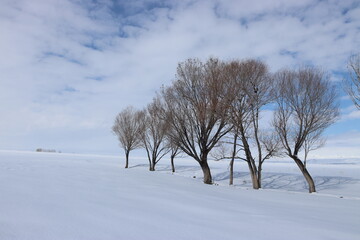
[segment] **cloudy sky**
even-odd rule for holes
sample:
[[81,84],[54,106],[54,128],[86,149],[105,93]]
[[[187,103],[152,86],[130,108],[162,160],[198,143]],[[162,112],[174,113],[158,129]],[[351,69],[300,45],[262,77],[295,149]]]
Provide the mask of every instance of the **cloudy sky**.
[[[21,150],[33,150],[40,147],[59,150],[66,152],[115,154],[121,152],[116,139],[110,131],[114,118],[121,109],[128,105],[140,108],[146,105],[163,84],[168,84],[173,80],[177,63],[191,57],[203,59],[213,55],[222,59],[245,58],[258,58],[266,61],[273,72],[283,67],[296,67],[302,65],[317,65],[329,72],[336,85],[345,76],[347,59],[352,54],[360,51],[360,5],[358,0],[327,1],[299,0],[272,0],[256,1],[234,0],[175,0],[171,1],[79,0],[0,0],[0,149]],[[360,156],[360,113],[342,92],[341,100],[342,118],[326,132],[328,143],[322,151],[315,154],[328,155]]]

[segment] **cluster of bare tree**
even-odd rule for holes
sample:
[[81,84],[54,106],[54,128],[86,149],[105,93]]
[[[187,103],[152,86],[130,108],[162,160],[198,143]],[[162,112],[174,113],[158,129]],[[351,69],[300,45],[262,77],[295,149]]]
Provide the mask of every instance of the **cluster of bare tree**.
[[[266,64],[258,60],[240,60],[224,61],[214,58],[210,58],[205,62],[195,59],[190,59],[179,64],[174,82],[171,86],[163,88],[145,110],[137,111],[130,107],[119,113],[113,127],[113,132],[117,135],[126,155],[126,169],[130,150],[140,147],[145,148],[149,161],[149,169],[154,172],[156,163],[167,154],[171,154],[172,171],[175,171],[173,158],[181,152],[191,157],[199,163],[204,175],[204,183],[211,184],[212,180],[211,171],[208,164],[208,157],[212,156],[218,159],[230,158],[230,184],[233,184],[233,168],[235,159],[240,159],[247,163],[251,176],[254,189],[261,188],[262,165],[267,158],[286,155],[294,160],[304,176],[309,186],[309,192],[315,192],[315,184],[306,167],[306,160],[308,152],[321,146],[324,142],[322,136],[323,131],[334,122],[339,114],[335,88],[331,84],[327,75],[318,68],[304,67],[294,70],[288,69],[282,70],[274,74],[270,73]],[[267,125],[260,119],[264,111],[272,112],[273,117]],[[304,158],[300,157],[299,152],[304,152]]]

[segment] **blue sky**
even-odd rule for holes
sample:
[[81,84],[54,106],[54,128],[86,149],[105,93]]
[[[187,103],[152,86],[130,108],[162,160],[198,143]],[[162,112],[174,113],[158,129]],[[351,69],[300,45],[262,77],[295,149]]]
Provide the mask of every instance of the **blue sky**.
[[[1,0],[0,17],[0,149],[23,150],[33,150],[40,147],[68,152],[113,154],[121,152],[116,139],[110,131],[114,118],[119,111],[128,105],[140,108],[146,105],[162,85],[171,83],[175,74],[177,63],[191,57],[205,59],[211,55],[224,59],[245,58],[258,58],[266,61],[273,72],[283,67],[295,67],[306,64],[319,66],[330,73],[335,85],[345,76],[347,59],[352,54],[360,51],[360,5],[358,0],[330,1],[296,0],[251,1],[233,0],[131,1],[99,0],[95,1],[75,0]],[[340,120],[326,132],[328,144],[313,156],[360,156],[360,111],[356,110],[344,93],[340,98],[342,115]],[[271,117],[264,114],[264,122]]]

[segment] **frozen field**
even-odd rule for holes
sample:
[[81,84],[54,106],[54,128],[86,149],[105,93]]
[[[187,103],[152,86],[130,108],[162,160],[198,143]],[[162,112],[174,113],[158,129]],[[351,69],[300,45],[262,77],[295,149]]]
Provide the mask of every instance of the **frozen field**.
[[304,180],[296,166],[291,161],[281,160],[265,162],[263,173],[263,190],[252,190],[246,164],[235,163],[235,187],[228,187],[228,161],[210,162],[215,185],[206,185],[201,182],[201,171],[196,162],[190,159],[175,159],[177,173],[171,175],[169,162],[167,157],[158,163],[156,172],[148,172],[147,159],[130,159],[130,169],[123,169],[124,163],[122,156],[105,156],[25,152],[0,151],[0,240],[61,240],[154,239],[158,240],[181,239],[217,239],[221,240],[232,239],[258,240],[269,239],[339,239],[343,240],[360,239],[360,159],[343,159],[313,160],[309,162],[308,168],[317,183],[317,193],[308,194]]

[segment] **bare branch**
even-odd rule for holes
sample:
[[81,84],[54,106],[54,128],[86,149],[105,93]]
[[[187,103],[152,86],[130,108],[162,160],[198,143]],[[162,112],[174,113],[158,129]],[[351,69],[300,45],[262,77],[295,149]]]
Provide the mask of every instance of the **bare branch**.
[[276,75],[278,91],[277,92],[277,108],[273,123],[282,144],[286,150],[286,154],[294,160],[304,175],[309,185],[309,192],[315,192],[315,186],[313,180],[307,170],[303,161],[301,161],[298,155],[301,150],[305,150],[306,159],[309,151],[320,146],[318,143],[324,143],[321,139],[323,131],[337,120],[339,113],[339,109],[337,101],[337,93],[335,87],[331,85],[328,77],[324,72],[319,69],[311,67],[303,67],[297,71],[285,70],[280,71]]
[[229,88],[223,75],[224,64],[216,58],[210,58],[205,64],[196,59],[191,59],[179,64],[175,81],[171,87],[162,90],[162,94],[165,104],[165,108],[166,118],[170,125],[169,136],[175,144],[179,146],[183,152],[192,157],[201,164],[204,174],[204,183],[212,183],[210,171],[207,165],[207,156],[211,150],[217,143],[231,128],[227,124],[227,118],[231,94],[228,94]]
[[142,114],[140,111],[136,111],[133,107],[129,106],[118,114],[115,120],[114,124],[112,128],[112,132],[118,137],[120,144],[124,150],[126,155],[126,164],[125,168],[129,167],[128,166],[128,159],[130,151],[140,147],[141,145],[141,139],[139,134],[141,130],[142,124],[140,120],[142,118]]
[[155,166],[170,150],[169,146],[165,139],[169,129],[169,125],[167,121],[161,117],[161,113],[162,105],[161,99],[155,98],[151,104],[149,104],[144,112],[142,122],[141,140],[144,147],[148,154],[149,166],[150,171],[155,171]]
[[347,69],[348,67],[348,73],[349,77],[346,79],[344,79],[345,87],[345,89],[351,98],[358,110],[359,109],[360,111],[360,54],[358,54],[350,57],[349,59]]

